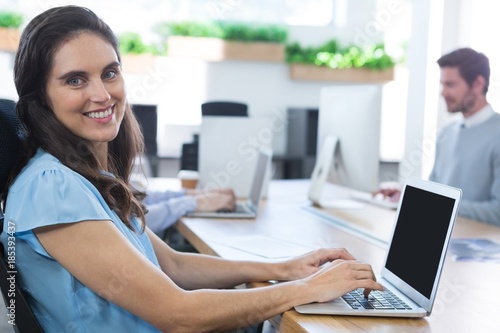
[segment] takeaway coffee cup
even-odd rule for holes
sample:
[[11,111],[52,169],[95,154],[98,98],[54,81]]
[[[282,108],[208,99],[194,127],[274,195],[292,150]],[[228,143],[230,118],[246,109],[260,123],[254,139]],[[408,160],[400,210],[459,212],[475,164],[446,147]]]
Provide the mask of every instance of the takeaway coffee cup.
[[198,183],[199,178],[199,174],[197,171],[189,170],[180,170],[178,173],[177,177],[181,180],[181,184],[182,188],[191,189],[195,189]]

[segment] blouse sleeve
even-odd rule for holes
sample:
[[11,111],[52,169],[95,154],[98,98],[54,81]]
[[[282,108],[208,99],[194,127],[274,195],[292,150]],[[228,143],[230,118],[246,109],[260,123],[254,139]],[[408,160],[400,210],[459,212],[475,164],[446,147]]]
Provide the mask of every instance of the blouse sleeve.
[[62,169],[50,169],[36,172],[14,183],[9,192],[6,209],[6,220],[15,223],[17,233],[34,229],[38,227],[89,220],[109,220],[110,216],[103,207],[107,207],[103,198],[94,186],[84,178],[75,173]]

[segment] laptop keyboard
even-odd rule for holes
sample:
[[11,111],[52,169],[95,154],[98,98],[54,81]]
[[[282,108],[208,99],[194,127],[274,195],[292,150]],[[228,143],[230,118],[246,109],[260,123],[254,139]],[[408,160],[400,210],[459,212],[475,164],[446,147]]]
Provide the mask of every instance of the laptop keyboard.
[[247,205],[241,204],[236,204],[235,209],[236,212],[242,213],[246,213],[250,212],[250,211]]
[[342,298],[354,309],[370,309],[393,310],[404,310],[412,308],[408,305],[397,296],[389,290],[379,291],[373,290],[366,299],[363,294],[363,289],[358,289],[346,294]]
[[217,211],[219,213],[248,213],[250,212],[249,208],[245,205],[240,203],[237,203],[235,206],[235,210],[222,209]]

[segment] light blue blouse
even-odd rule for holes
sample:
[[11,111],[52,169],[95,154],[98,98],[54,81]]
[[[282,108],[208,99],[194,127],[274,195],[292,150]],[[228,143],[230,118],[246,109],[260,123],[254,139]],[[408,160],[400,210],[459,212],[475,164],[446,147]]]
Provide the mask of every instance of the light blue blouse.
[[[157,259],[147,234],[134,233],[124,225],[116,213],[112,211],[96,188],[83,177],[62,164],[53,156],[39,149],[36,154],[18,176],[10,189],[5,209],[4,231],[0,237],[0,241],[6,246],[8,225],[15,225],[15,256],[18,282],[27,295],[31,307],[45,332],[138,332],[160,332],[145,321],[101,297],[84,285],[49,255],[42,246],[33,232],[34,228],[50,225],[92,220],[110,220],[131,243],[154,264],[159,267]],[[99,291],[102,295],[122,292],[127,287],[126,276],[129,268],[125,267],[116,273],[116,280],[105,290]],[[136,229],[140,227],[138,221],[134,220]]]

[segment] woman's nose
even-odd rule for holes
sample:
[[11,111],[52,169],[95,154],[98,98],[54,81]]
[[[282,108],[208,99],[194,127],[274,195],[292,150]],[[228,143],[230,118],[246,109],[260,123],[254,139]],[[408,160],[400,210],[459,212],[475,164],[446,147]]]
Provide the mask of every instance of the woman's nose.
[[90,97],[92,101],[97,103],[101,103],[109,101],[111,97],[102,81],[94,81],[90,86]]

